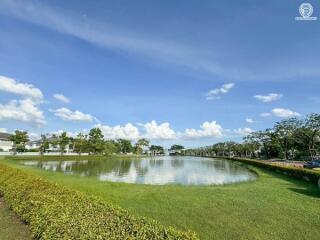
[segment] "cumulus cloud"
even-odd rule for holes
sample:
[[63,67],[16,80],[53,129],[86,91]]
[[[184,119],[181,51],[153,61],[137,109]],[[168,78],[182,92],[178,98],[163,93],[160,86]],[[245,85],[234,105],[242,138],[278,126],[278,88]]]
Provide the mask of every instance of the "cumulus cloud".
[[251,118],[247,117],[246,120],[247,123],[254,123],[254,120]]
[[46,123],[45,118],[42,111],[38,109],[37,104],[33,101],[30,99],[23,99],[23,100],[16,101],[18,100],[13,100],[6,104],[0,104],[0,120],[13,120],[25,122],[30,123],[37,126],[40,126]]
[[0,76],[0,91],[3,91],[19,95],[23,96],[27,98],[31,98],[34,100],[41,100],[43,97],[43,95],[40,89],[37,88],[30,84],[24,83],[19,83],[14,79],[3,76]]
[[272,116],[284,118],[297,117],[301,116],[301,114],[297,112],[295,112],[289,109],[281,108],[275,108],[270,111],[272,112],[266,113],[261,113],[260,116],[263,117],[268,117]]
[[143,125],[143,126],[146,133],[144,137],[150,139],[165,140],[174,139],[176,138],[176,134],[174,130],[170,128],[170,124],[167,122],[166,122],[159,124],[158,125],[156,121],[152,121],[150,122]]
[[70,101],[71,100],[62,94],[57,94],[57,93],[53,95],[54,98],[60,101],[65,103],[69,103]]
[[254,98],[256,98],[258,100],[266,103],[276,101],[282,98],[283,96],[283,94],[273,93],[271,93],[267,95],[255,95]]
[[233,132],[237,134],[246,136],[247,135],[253,132],[254,132],[254,130],[250,128],[246,127],[242,128],[239,128],[234,130]]
[[198,130],[196,129],[190,128],[192,129],[186,129],[184,135],[185,137],[190,138],[195,138],[214,137],[218,137],[222,135],[222,131],[223,131],[222,127],[215,121],[209,122],[207,121],[203,123]]
[[7,133],[8,132],[6,128],[0,128],[0,132],[5,133]]
[[297,112],[295,112],[289,109],[279,108],[276,108],[272,109],[272,114],[275,116],[284,118],[295,117],[301,116],[301,114]]
[[58,108],[60,109],[51,110],[49,110],[55,114],[55,116],[56,116],[64,120],[69,121],[80,121],[91,122],[95,119],[92,115],[83,113],[77,110],[76,111],[72,111],[66,108]]
[[121,138],[122,139],[135,140],[139,138],[140,138],[140,134],[138,128],[132,124],[130,123],[125,124],[127,125],[122,126],[118,125],[113,127],[111,126],[98,124],[94,127],[100,128],[103,133],[104,137],[107,139],[117,139]]
[[219,88],[213,89],[208,92],[206,96],[206,99],[208,100],[212,100],[219,99],[223,93],[224,94],[225,94],[229,92],[235,85],[234,83],[228,83],[223,85]]
[[260,116],[263,117],[267,117],[271,116],[271,113],[268,113],[264,112],[266,113],[261,113]]

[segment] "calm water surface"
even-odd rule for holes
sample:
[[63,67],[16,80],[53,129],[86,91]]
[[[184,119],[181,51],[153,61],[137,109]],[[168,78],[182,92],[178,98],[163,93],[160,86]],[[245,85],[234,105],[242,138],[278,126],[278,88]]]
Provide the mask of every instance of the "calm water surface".
[[77,174],[83,176],[94,176],[102,181],[123,182],[127,183],[148,184],[158,185],[171,184],[196,185],[217,185],[252,180],[256,179],[256,175],[245,167],[239,163],[225,160],[205,158],[185,157],[172,157],[167,156],[163,157],[155,157],[136,159],[111,159],[89,160],[67,161],[20,161],[24,165],[44,169],[49,171],[62,172],[66,174]]

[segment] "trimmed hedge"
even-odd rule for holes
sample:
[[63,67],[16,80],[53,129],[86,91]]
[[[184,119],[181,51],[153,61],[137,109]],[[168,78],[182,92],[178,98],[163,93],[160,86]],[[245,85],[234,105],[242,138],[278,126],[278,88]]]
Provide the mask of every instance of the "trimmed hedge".
[[225,159],[233,160],[260,167],[270,170],[282,173],[283,174],[287,175],[310,182],[319,186],[320,188],[320,172],[319,172],[312,170],[287,166],[278,165],[267,163],[262,160],[245,159],[241,158],[234,158],[222,157]]
[[83,193],[71,190],[11,167],[0,164],[0,195],[3,195],[7,204],[30,226],[32,233],[35,239],[94,239],[131,240],[135,239],[144,240],[156,240],[160,239],[181,240],[194,240],[198,239],[194,233],[190,232],[180,232],[171,227],[166,228],[155,221],[139,217],[134,217],[124,210],[106,203],[96,198],[88,196]]

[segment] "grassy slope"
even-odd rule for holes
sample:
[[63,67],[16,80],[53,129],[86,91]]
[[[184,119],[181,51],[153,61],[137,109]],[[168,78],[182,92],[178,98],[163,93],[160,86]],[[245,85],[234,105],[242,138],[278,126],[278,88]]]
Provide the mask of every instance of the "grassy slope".
[[0,239],[3,240],[25,240],[32,239],[31,237],[31,233],[26,225],[25,225],[15,216],[13,212],[8,209],[4,204],[3,199],[0,198]]
[[93,178],[83,178],[76,176],[72,176],[19,166],[19,167],[53,181],[99,197],[117,204],[139,215],[150,217],[159,221],[164,224],[176,226],[181,229],[190,229],[194,231],[203,239],[320,239],[320,190],[313,185],[278,174],[255,168],[259,175],[259,179],[253,182],[222,186],[191,187],[177,186],[154,186],[127,184],[121,183],[100,182]]

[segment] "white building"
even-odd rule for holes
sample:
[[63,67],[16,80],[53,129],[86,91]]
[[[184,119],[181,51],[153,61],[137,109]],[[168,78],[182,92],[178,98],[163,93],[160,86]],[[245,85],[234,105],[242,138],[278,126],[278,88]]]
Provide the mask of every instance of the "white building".
[[11,135],[7,133],[0,133],[0,151],[8,152],[12,149],[13,145],[13,142],[9,140],[9,139]]

